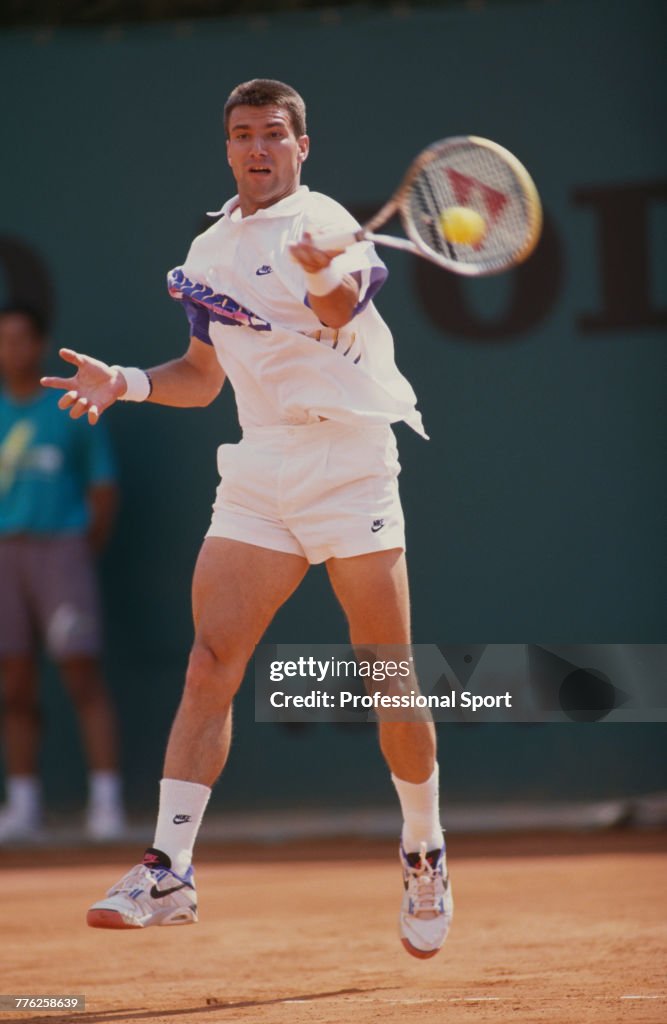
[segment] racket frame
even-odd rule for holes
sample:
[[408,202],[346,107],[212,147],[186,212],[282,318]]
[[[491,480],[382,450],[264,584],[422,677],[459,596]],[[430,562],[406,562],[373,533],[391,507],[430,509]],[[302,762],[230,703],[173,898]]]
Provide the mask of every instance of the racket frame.
[[[355,232],[325,236],[317,239],[319,247],[327,250],[344,249],[353,244],[364,241],[376,243],[421,256],[446,269],[470,277],[487,276],[504,271],[523,262],[533,251],[539,239],[542,225],[542,208],[538,192],[528,172],[511,152],[491,140],[475,136],[456,136],[435,143],[423,150],[413,161],[396,191],[374,216]],[[524,198],[527,215],[527,228],[523,244],[508,256],[507,261],[491,268],[485,265],[459,261],[454,255],[450,258],[438,253],[425,242],[416,227],[410,209],[410,195],[414,180],[428,165],[445,153],[471,144],[490,150],[506,164],[514,174]],[[389,220],[395,213],[399,214],[407,238],[374,233],[376,229]]]

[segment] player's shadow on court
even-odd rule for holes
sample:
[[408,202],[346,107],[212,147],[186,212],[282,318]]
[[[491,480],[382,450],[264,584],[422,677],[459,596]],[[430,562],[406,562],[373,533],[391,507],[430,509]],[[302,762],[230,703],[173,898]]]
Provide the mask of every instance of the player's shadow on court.
[[218,1013],[255,1007],[295,1003],[305,1003],[351,995],[365,995],[385,990],[391,986],[376,986],[363,988],[354,987],[315,993],[296,993],[289,996],[250,1000],[227,1000],[212,996],[207,998],[204,1005],[167,1009],[160,1007],[153,1009],[126,1008],[95,1013],[84,1011],[66,1015],[47,1014],[21,1018],[22,1024],[109,1024],[126,1021],[142,1021],[199,1014]]

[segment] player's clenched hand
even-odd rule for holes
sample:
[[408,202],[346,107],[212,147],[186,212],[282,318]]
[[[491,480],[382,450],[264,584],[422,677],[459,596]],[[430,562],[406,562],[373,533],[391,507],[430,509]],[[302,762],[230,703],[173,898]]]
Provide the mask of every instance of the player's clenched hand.
[[317,247],[316,241],[310,233],[305,232],[300,241],[289,246],[290,253],[293,259],[300,264],[306,273],[314,273],[327,267],[335,256],[339,255],[343,250],[323,250]]
[[124,378],[118,370],[97,359],[63,348],[58,352],[64,360],[77,368],[75,375],[69,378],[53,377],[42,377],[41,382],[42,386],[65,390],[65,394],[58,401],[59,408],[69,411],[70,418],[77,419],[87,415],[90,424],[94,425],[105,410],[124,394],[127,386]]

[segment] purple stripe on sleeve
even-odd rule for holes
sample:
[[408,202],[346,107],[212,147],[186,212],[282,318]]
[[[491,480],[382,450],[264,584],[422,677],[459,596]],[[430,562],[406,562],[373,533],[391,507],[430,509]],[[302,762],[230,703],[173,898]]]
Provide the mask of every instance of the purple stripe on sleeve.
[[[384,264],[379,262],[370,268],[370,276],[368,286],[363,296],[360,296],[360,302],[355,306],[354,313],[355,316],[364,310],[378,292],[388,277],[388,271]],[[358,282],[361,289],[362,286],[361,272],[355,272],[352,275]]]
[[[385,265],[379,261],[379,260],[370,267],[369,283],[365,293],[361,296],[361,290],[363,287],[363,271],[357,271],[350,272],[350,276],[356,281],[360,289],[360,301],[355,307],[353,311],[353,317],[364,310],[378,292],[385,282],[388,276],[388,271]],[[312,308],[307,292],[304,298],[304,303],[308,308]]]
[[207,344],[212,345],[209,333],[209,315],[207,310],[203,307],[186,299],[182,299],[182,304],[185,310],[190,326],[190,335]]
[[208,327],[211,321],[229,326],[245,326],[256,331],[271,331],[271,324],[227,295],[215,293],[211,287],[204,283],[190,280],[184,273],[181,267],[177,267],[168,273],[168,291],[172,298],[185,304],[187,302],[204,310],[207,318],[204,325],[206,329],[206,336],[208,339]]

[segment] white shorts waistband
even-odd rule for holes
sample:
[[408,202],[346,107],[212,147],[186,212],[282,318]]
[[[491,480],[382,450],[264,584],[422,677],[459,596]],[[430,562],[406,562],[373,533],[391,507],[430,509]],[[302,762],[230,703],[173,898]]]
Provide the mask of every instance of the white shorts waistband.
[[337,436],[356,435],[360,437],[378,437],[393,433],[391,425],[386,423],[357,425],[329,419],[323,419],[315,422],[296,424],[281,424],[262,426],[249,426],[243,429],[243,440],[254,441],[267,441],[296,438],[302,441],[319,440]]

